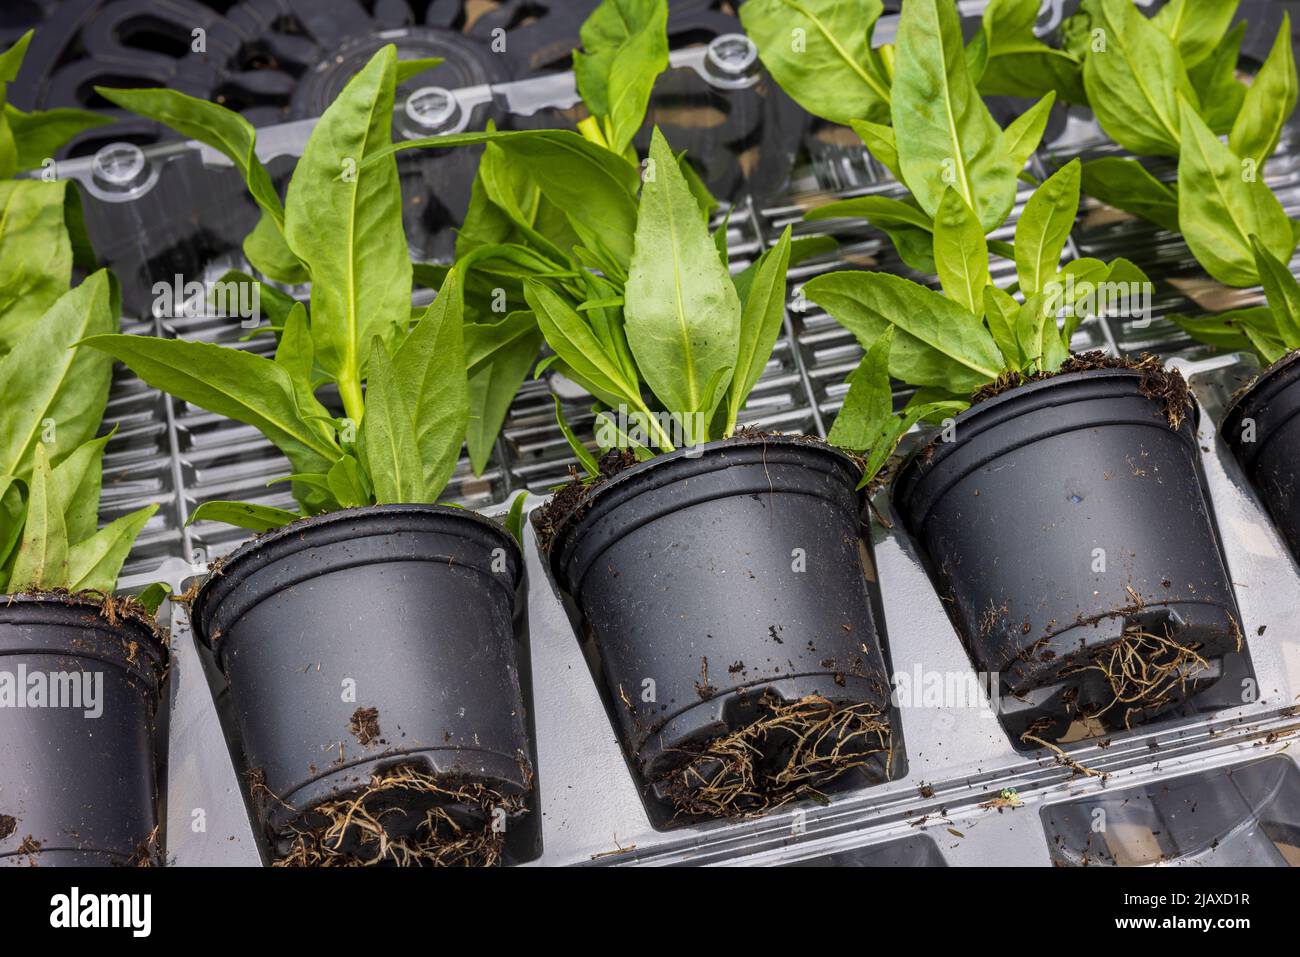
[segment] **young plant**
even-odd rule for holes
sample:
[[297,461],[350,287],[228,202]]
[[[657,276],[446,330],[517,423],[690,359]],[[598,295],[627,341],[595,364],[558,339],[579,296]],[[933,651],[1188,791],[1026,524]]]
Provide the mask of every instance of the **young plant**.
[[1264,367],[1300,349],[1300,287],[1287,266],[1266,250],[1256,236],[1251,238],[1258,273],[1268,304],[1199,317],[1171,316],[1173,320],[1199,341],[1225,349],[1253,352]]
[[[158,506],[149,505],[119,518],[100,530],[97,525],[103,451],[112,434],[96,437],[105,409],[111,377],[111,360],[72,348],[86,334],[111,333],[117,329],[117,296],[112,277],[102,269],[62,295],[0,362],[0,380],[6,393],[0,411],[0,593],[16,594],[57,590],[111,594],[133,543]],[[151,614],[167,590],[156,585],[143,597]]]
[[[393,156],[374,159],[389,145],[394,88],[404,72],[391,45],[381,49],[349,83],[316,124],[292,177],[283,207],[253,154],[252,130],[243,119],[216,106],[165,90],[105,91],[114,101],[210,139],[239,165],[264,212],[259,242],[278,249],[311,283],[311,310],[296,302],[288,310],[273,359],[216,344],[130,335],[87,336],[83,345],[121,360],[150,385],[208,410],[254,426],[289,459],[293,492],[302,512],[238,502],[204,502],[193,515],[263,531],[318,512],[378,503],[436,503],[454,469],[468,418],[460,274],[451,270],[432,305],[413,318],[411,303],[412,270],[402,225],[400,184]],[[344,414],[336,418],[316,393],[326,383],[337,386]]]
[[[10,178],[16,173],[43,167],[69,138],[106,120],[76,109],[26,113],[7,103],[7,84],[15,79],[31,38],[30,32],[0,56],[0,334],[0,578],[0,594],[58,590],[111,594],[131,546],[158,506],[146,506],[99,529],[97,524],[102,476],[102,456],[111,435],[98,436],[110,388],[112,362],[108,357],[77,352],[72,346],[87,334],[117,331],[119,307],[115,283],[106,271],[95,272],[74,289],[70,289],[74,267],[90,271],[96,267],[84,230],[78,193],[67,181]],[[151,614],[167,590],[154,585],[141,596]]]
[[[1177,157],[1177,185],[1161,183],[1135,158],[1106,157],[1083,164],[1083,192],[1183,236],[1195,257],[1212,277],[1230,286],[1249,286],[1261,281],[1252,242],[1253,235],[1272,257],[1286,261],[1296,247],[1297,228],[1263,180],[1261,166],[1273,152],[1297,100],[1297,80],[1287,13],[1266,60],[1248,87],[1237,78],[1236,70],[1245,22],[1229,31],[1239,0],[1172,0],[1149,19],[1129,0],[1086,0],[1065,28],[1066,54],[1080,63],[1084,98],[1104,131],[1121,147],[1139,156]],[[1019,9],[1022,23],[1037,0],[1003,0],[989,8],[984,24],[990,48],[1015,44],[1024,34],[1005,27],[1014,17],[989,19],[994,10]],[[1054,80],[1040,68],[1049,59],[1016,61],[1022,95]]]
[[[983,103],[976,82],[985,60],[978,38],[969,49],[963,45],[957,8],[945,0],[911,0],[903,6],[895,48],[872,49],[870,37],[883,5],[877,0],[750,0],[740,8],[742,21],[777,82],[808,110],[827,119],[852,126],[871,153],[910,192],[906,201],[873,195],[828,204],[808,212],[807,220],[861,216],[888,235],[905,263],[922,272],[935,273],[934,224],[946,191],[951,187],[975,213],[982,237],[1003,224],[1015,203],[1017,180],[1042,136],[1054,96],[1051,92],[1003,130]],[[1014,254],[1006,244],[994,242],[990,248],[1010,259]],[[792,25],[803,30],[800,47],[792,48]]]
[[[620,295],[627,270],[631,232],[619,236],[617,224],[630,221],[627,199],[635,188],[638,159],[631,142],[644,123],[653,85],[668,64],[667,7],[665,0],[604,0],[585,21],[580,32],[583,48],[573,53],[575,81],[589,115],[578,124],[578,133],[557,131],[541,140],[494,138],[492,126],[487,135],[419,141],[424,145],[441,146],[483,142],[484,147],[464,223],[457,236],[456,256],[464,277],[467,351],[480,358],[470,376],[471,419],[465,442],[473,469],[481,475],[514,396],[535,364],[543,341],[541,332],[522,291],[525,277],[555,280],[571,303],[583,301],[591,290],[599,299]],[[418,267],[417,278],[429,284],[438,283],[446,267]],[[679,158],[682,172],[704,196],[708,193],[684,158]],[[586,271],[589,263],[602,270],[603,282]],[[603,240],[602,222],[616,226]]]
[[1070,338],[1105,289],[1126,294],[1147,280],[1128,260],[1077,259],[1060,266],[1060,258],[1079,204],[1079,163],[1076,159],[1048,179],[1034,192],[1016,226],[1015,249],[1020,300],[990,281],[988,250],[977,214],[953,187],[945,191],[935,223],[934,251],[943,294],[901,277],[881,273],[839,272],[815,277],[803,285],[804,293],[854,334],[868,351],[861,367],[850,379],[851,389],[832,438],[869,434],[872,418],[860,410],[879,407],[879,399],[869,400],[872,390],[880,395],[881,365],[887,357],[889,375],[919,389],[904,414],[904,421],[932,417],[936,411],[957,411],[969,405],[972,394],[994,383],[1016,384],[1030,377],[1057,372],[1069,357]]
[[30,31],[0,57],[0,186],[0,358],[15,348],[70,286],[74,267],[90,272],[96,265],[84,228],[78,192],[66,181],[39,179],[12,179],[17,173],[47,167],[56,151],[70,138],[83,130],[108,121],[93,114],[71,109],[26,113],[7,103],[7,86],[17,75],[31,37]]

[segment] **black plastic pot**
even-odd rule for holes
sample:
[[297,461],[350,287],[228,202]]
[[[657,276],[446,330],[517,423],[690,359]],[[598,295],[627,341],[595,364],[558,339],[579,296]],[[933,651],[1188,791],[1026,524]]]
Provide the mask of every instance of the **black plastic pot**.
[[[163,735],[157,727],[161,687],[169,661],[166,649],[150,626],[125,614],[111,625],[96,604],[67,596],[0,596],[0,723],[0,866],[113,865],[160,861],[162,844],[159,832],[160,757]],[[49,689],[43,699],[34,696],[40,683]],[[18,707],[15,691],[23,697]]]
[[[237,731],[236,760],[250,777],[250,802],[272,841],[272,854],[282,853],[291,830],[302,827],[320,803],[355,796],[377,774],[408,767],[450,783],[488,786],[506,799],[532,799],[534,765],[524,693],[529,690],[523,560],[517,544],[500,526],[469,511],[449,507],[388,505],[342,511],[309,519],[264,535],[240,547],[206,579],[191,608],[195,629],[228,681],[228,707]],[[385,830],[396,838],[412,832],[432,807],[454,808],[479,824],[480,813],[436,794],[401,792],[383,815]],[[528,859],[540,853],[538,827],[512,811],[507,827],[506,860]],[[373,707],[372,723],[357,720]]]
[[1264,371],[1251,387],[1236,398],[1225,414],[1220,431],[1226,443],[1240,463],[1296,558],[1300,562],[1300,351],[1287,356]]
[[952,442],[936,441],[918,451],[900,471],[893,497],[906,527],[919,542],[928,570],[978,671],[1001,675],[1002,719],[1013,739],[1045,717],[1054,723],[1039,736],[1060,735],[1074,717],[1114,700],[1107,676],[1096,670],[1077,671],[1128,631],[1139,629],[1197,648],[1210,665],[1160,706],[1134,712],[1114,706],[1101,721],[1126,726],[1182,703],[1222,675],[1224,659],[1240,647],[1239,617],[1203,481],[1192,412],[1173,430],[1160,402],[1142,395],[1140,372],[1126,369],[1101,369],[1050,377],[980,403],[955,418]]
[[[817,694],[836,705],[865,703],[887,715],[890,690],[882,648],[883,626],[869,541],[864,538],[855,484],[860,472],[850,460],[821,443],[802,439],[746,436],[709,444],[696,454],[680,450],[631,467],[595,490],[580,507],[559,519],[549,550],[551,569],[587,648],[632,770],[639,778],[653,824],[662,828],[675,818],[663,784],[665,775],[706,742],[751,723],[765,700],[789,703]],[[844,776],[844,787],[884,779],[887,759],[883,754]],[[903,765],[895,722],[893,769]]]

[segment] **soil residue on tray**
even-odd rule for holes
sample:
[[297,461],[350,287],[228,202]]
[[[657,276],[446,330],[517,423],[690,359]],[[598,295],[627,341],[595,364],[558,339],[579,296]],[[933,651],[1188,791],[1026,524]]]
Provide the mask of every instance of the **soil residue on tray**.
[[1160,403],[1162,411],[1171,428],[1176,430],[1193,407],[1190,391],[1180,372],[1165,369],[1160,357],[1144,352],[1137,360],[1109,355],[1098,350],[1070,356],[1058,371],[1026,376],[1014,371],[1005,372],[995,381],[977,390],[972,396],[972,406],[1027,384],[1066,374],[1103,369],[1127,369],[1142,373],[1138,389],[1144,397]]
[[448,866],[495,866],[501,862],[506,834],[501,822],[521,815],[525,808],[524,796],[506,794],[479,782],[454,780],[406,765],[373,774],[367,784],[346,798],[323,802],[304,814],[284,835],[287,846],[272,865],[277,867]]
[[762,698],[763,713],[743,727],[707,742],[658,781],[680,816],[722,818],[755,816],[805,796],[826,800],[820,790],[853,768],[879,761],[883,753],[886,769],[892,757],[891,729],[878,709],[865,703],[838,706],[820,695],[810,695],[788,705],[769,692]]
[[10,837],[17,830],[18,821],[15,817],[5,814],[0,814],[0,842]]
[[373,707],[367,708],[359,707],[352,715],[349,724],[349,730],[364,747],[378,740],[380,734],[379,715],[378,709]]
[[146,867],[161,866],[163,862],[163,856],[159,841],[160,827],[156,825],[144,841],[138,844],[135,850],[126,862],[126,866],[133,867]]

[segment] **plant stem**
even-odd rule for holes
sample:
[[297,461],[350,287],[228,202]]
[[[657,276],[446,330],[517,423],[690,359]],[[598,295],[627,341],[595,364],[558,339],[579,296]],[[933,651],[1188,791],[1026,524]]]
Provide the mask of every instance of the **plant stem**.
[[338,385],[346,416],[353,421],[356,426],[360,425],[364,412],[364,400],[359,378],[355,373],[339,376]]

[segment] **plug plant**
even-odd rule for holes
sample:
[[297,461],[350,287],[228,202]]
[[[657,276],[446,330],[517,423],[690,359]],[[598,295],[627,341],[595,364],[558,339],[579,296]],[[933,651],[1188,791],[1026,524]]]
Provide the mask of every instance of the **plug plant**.
[[[1030,198],[1015,228],[1016,283],[1005,289],[990,281],[988,248],[977,214],[954,188],[947,188],[935,220],[934,251],[942,294],[909,279],[883,273],[835,272],[810,279],[803,292],[852,332],[868,350],[862,364],[850,379],[851,387],[836,427],[842,442],[845,434],[862,435],[874,419],[861,410],[880,407],[867,397],[878,390],[885,355],[891,376],[919,389],[905,413],[904,421],[967,407],[973,394],[992,385],[1011,385],[1060,370],[1070,356],[1069,343],[1082,320],[1098,307],[1100,290],[1123,294],[1138,292],[1147,278],[1128,260],[1075,259],[1061,265],[1061,255],[1078,210],[1080,165],[1076,159],[1043,182]],[[888,347],[879,340],[892,332]]]
[[[1051,91],[1003,130],[983,102],[976,82],[985,61],[979,37],[964,47],[956,7],[944,0],[912,0],[903,6],[895,47],[872,48],[871,35],[883,8],[879,0],[749,0],[740,9],[741,18],[765,65],[783,89],[814,115],[852,127],[870,152],[909,192],[904,200],[874,195],[830,203],[808,212],[807,220],[861,216],[888,235],[904,262],[921,272],[935,273],[935,219],[950,187],[974,211],[983,237],[1003,224],[1015,203],[1017,180],[1042,136],[1055,95]],[[1009,259],[1015,255],[1009,245],[993,240],[988,247]]]
[[[11,178],[18,172],[43,168],[67,139],[106,120],[76,109],[26,113],[7,103],[7,84],[16,77],[31,37],[30,31],[0,57],[0,267],[0,378],[5,396],[0,407],[0,593],[85,592],[111,595],[131,546],[158,506],[147,506],[98,528],[103,452],[112,434],[98,436],[111,382],[111,359],[74,350],[75,342],[88,334],[116,331],[119,311],[115,284],[109,273],[100,269],[71,289],[74,268],[94,269],[94,258],[84,232],[77,190],[66,182]],[[167,591],[155,585],[141,597],[151,614]]]
[[[451,477],[464,436],[469,411],[463,336],[460,274],[450,272],[432,305],[412,316],[412,270],[401,220],[401,191],[392,155],[370,162],[389,145],[394,87],[405,71],[391,45],[377,52],[320,118],[293,173],[283,205],[254,154],[253,130],[242,118],[218,106],[168,90],[105,90],[104,95],[129,109],[158,118],[223,150],[242,171],[264,217],[245,245],[261,251],[252,258],[265,266],[268,249],[296,275],[311,281],[310,309],[297,301],[288,308],[273,359],[234,347],[154,337],[105,334],[86,336],[83,346],[124,362],[150,385],[208,410],[256,427],[288,458],[298,512],[251,503],[205,502],[193,514],[262,532],[325,511],[382,503],[436,503]],[[337,386],[344,415],[333,415],[316,393],[326,383]]]
[[[1136,158],[1105,157],[1083,164],[1083,192],[1183,236],[1195,257],[1211,276],[1229,286],[1251,286],[1261,281],[1252,236],[1274,258],[1287,262],[1296,245],[1297,229],[1263,179],[1262,166],[1273,153],[1298,97],[1288,13],[1262,66],[1248,86],[1236,76],[1245,21],[1230,29],[1239,0],[1173,0],[1148,19],[1130,0],[1087,0],[1063,28],[1063,50],[1054,50],[1031,36],[1033,0],[998,0],[986,11],[983,29],[990,50],[1032,44],[1035,56],[1016,56],[1015,82],[1002,92],[1026,94],[1048,86],[1067,99],[1090,106],[1103,130],[1115,143],[1139,157],[1172,157],[1177,159],[1177,183],[1162,183]],[[1060,63],[1071,58],[1076,64],[1065,87],[1043,65]],[[1083,97],[1079,97],[1075,78],[1081,78]]]

